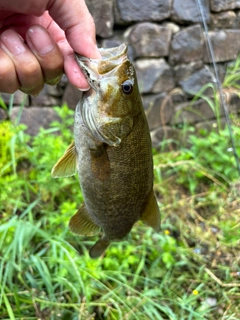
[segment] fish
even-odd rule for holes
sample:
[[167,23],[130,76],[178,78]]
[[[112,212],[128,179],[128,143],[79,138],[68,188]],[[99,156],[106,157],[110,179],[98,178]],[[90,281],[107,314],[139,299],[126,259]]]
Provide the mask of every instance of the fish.
[[91,59],[75,54],[77,62],[89,83],[90,89],[83,93],[82,98],[76,106],[74,128],[74,140],[52,169],[53,178],[72,176],[77,172],[79,177],[84,202],[75,215],[70,219],[69,228],[73,233],[83,236],[90,236],[102,234],[100,238],[92,247],[89,252],[91,258],[101,257],[111,242],[125,240],[134,225],[139,219],[159,233],[160,229],[160,213],[153,187],[153,163],[151,139],[148,125],[139,91],[135,69],[127,55],[127,45],[123,42],[120,46],[106,49],[100,47],[101,59]]

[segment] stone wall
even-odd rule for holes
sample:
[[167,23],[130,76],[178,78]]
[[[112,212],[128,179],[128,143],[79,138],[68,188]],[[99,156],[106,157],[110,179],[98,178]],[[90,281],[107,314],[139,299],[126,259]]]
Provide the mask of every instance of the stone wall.
[[[124,42],[129,43],[129,56],[134,63],[138,77],[139,86],[148,119],[154,146],[157,147],[161,142],[163,137],[177,139],[178,134],[177,128],[186,122],[194,124],[197,128],[208,127],[215,123],[216,115],[204,99],[190,103],[195,94],[207,83],[216,83],[212,65],[212,59],[207,46],[207,39],[202,26],[198,5],[199,1],[209,30],[208,35],[211,41],[219,74],[222,82],[228,65],[237,58],[240,47],[240,0],[104,0],[85,0],[95,20],[99,47],[112,47]],[[47,127],[49,123],[54,117],[54,113],[51,107],[66,102],[73,109],[80,98],[81,93],[70,85],[65,76],[56,87],[45,86],[44,90],[36,97],[27,96],[20,92],[15,93],[13,110],[11,115],[12,119],[18,114],[19,106],[24,99],[24,106],[22,121],[30,125],[28,133],[35,134],[40,126]],[[238,112],[239,99],[236,94],[232,95],[228,94],[231,112]],[[212,89],[208,88],[203,94],[212,96]],[[11,96],[2,94],[4,100],[7,104]],[[2,109],[0,117],[6,117]],[[224,114],[221,109],[219,114]]]

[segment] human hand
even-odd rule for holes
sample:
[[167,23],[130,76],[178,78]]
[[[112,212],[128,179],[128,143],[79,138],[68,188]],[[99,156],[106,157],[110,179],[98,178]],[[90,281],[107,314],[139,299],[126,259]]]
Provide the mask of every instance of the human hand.
[[84,0],[11,0],[0,0],[0,92],[12,93],[19,89],[28,94],[37,95],[43,87],[44,83],[55,84],[60,80],[63,72],[65,72],[70,82],[75,86],[82,90],[86,90],[90,87],[75,60],[74,51],[82,55],[92,58],[99,58],[101,57],[96,45],[95,36],[95,27],[93,19],[86,6]]

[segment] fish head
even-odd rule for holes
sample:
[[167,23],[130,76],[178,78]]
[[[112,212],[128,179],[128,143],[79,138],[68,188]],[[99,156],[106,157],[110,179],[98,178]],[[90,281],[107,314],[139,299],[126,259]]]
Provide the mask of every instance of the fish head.
[[139,103],[141,106],[141,100],[139,92],[134,68],[127,56],[127,44],[122,44],[118,47],[105,49],[103,48],[99,49],[103,59],[90,59],[76,54],[76,59],[90,86],[89,90],[83,94],[83,100],[81,114],[86,125],[93,134],[98,139],[111,145],[116,145],[120,143],[122,138],[128,133],[132,124],[134,116],[139,113]]

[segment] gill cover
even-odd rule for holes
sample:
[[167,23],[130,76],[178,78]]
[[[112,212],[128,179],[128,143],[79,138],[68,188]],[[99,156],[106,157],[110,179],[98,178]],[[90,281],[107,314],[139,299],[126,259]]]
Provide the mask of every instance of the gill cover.
[[[118,84],[119,69],[125,61],[128,61],[127,52],[127,46],[123,44],[118,47],[109,49],[107,50],[99,49],[103,59],[90,59],[76,54],[76,59],[90,86],[91,87],[89,91],[84,93],[82,100],[78,104],[77,109],[80,113],[84,124],[96,139],[111,146],[118,146],[122,140],[131,130],[134,122],[128,117],[120,117],[112,115],[111,111],[106,111],[106,105],[109,106],[116,89],[121,92],[123,87]],[[129,78],[134,78],[130,70],[129,72]],[[111,87],[114,91],[114,92],[111,92]]]

